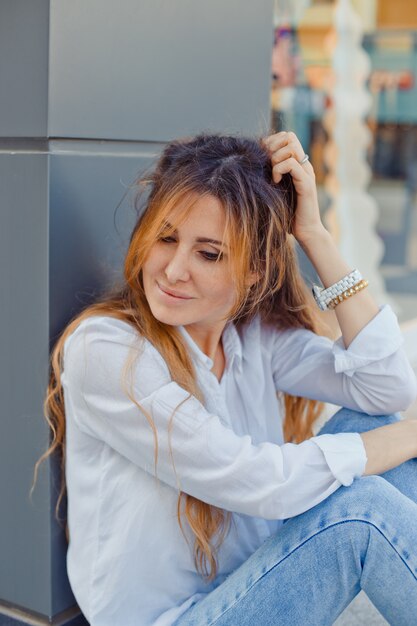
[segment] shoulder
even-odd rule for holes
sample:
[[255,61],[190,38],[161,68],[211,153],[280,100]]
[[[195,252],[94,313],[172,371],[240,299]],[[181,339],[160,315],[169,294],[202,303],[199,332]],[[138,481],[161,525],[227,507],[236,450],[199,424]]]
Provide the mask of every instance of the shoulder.
[[64,355],[65,355],[81,345],[88,346],[95,344],[103,343],[131,345],[138,345],[144,344],[144,340],[134,328],[126,322],[110,316],[94,315],[82,320],[64,342]]
[[65,370],[74,365],[78,369],[81,365],[104,369],[115,369],[122,365],[129,357],[132,361],[135,357],[146,367],[158,368],[166,373],[168,369],[163,358],[149,340],[141,335],[132,325],[115,317],[102,315],[94,315],[82,320],[72,333],[65,339],[63,353]]
[[76,327],[74,331],[70,334],[65,343],[70,343],[76,338],[80,336],[87,336],[91,339],[96,338],[109,338],[113,336],[124,336],[131,339],[140,338],[140,336],[136,329],[130,324],[115,317],[104,315],[92,315],[83,319]]

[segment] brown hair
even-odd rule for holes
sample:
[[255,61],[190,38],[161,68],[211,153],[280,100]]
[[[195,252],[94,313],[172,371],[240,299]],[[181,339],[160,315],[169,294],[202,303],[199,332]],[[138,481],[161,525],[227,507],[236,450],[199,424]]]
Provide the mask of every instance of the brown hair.
[[[35,465],[35,483],[39,463],[55,452],[61,455],[62,483],[56,511],[65,492],[65,405],[60,373],[63,365],[63,346],[68,337],[84,319],[94,315],[108,315],[127,322],[142,336],[148,339],[160,353],[168,366],[172,379],[203,402],[203,397],[187,347],[177,328],[160,322],[152,315],[145,296],[142,279],[142,267],[148,253],[162,231],[166,232],[165,219],[172,209],[181,207],[180,221],[186,216],[197,196],[208,194],[217,198],[224,208],[230,248],[230,269],[236,285],[237,299],[229,318],[238,327],[251,321],[258,314],[263,322],[276,328],[306,328],[325,335],[325,329],[315,309],[299,270],[291,232],[295,209],[296,196],[290,175],[285,175],[279,184],[273,183],[270,157],[260,139],[212,134],[201,134],[195,137],[176,140],[167,144],[150,176],[138,180],[138,189],[149,189],[149,196],[133,230],[124,263],[124,281],[81,312],[68,324],[54,346],[51,357],[50,379],[44,403],[44,413],[52,433],[52,443]],[[185,497],[185,516],[195,536],[194,559],[196,569],[210,582],[217,574],[216,553],[228,529],[232,514],[179,491],[177,514],[181,529],[180,500]],[[282,393],[285,409],[284,432],[285,441],[298,443],[312,435],[312,426],[323,408],[323,403]],[[157,433],[151,417],[140,406],[131,393],[126,393],[145,415],[154,432],[156,473],[158,451]],[[248,291],[245,279],[249,272],[255,272],[259,279]]]

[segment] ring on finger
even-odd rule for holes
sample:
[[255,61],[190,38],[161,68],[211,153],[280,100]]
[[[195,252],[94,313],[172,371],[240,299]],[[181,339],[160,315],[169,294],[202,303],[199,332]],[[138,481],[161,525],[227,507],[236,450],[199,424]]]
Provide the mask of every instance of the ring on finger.
[[305,163],[309,160],[309,155],[307,154],[305,154],[303,158],[299,162],[299,164],[303,165]]

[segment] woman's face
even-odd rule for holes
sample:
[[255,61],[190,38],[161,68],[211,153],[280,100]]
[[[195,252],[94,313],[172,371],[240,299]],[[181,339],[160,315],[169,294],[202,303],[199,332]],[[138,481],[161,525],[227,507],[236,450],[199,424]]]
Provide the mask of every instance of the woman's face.
[[172,235],[162,236],[153,246],[143,266],[143,282],[145,294],[153,315],[160,321],[169,325],[182,325],[201,332],[218,329],[224,322],[220,321],[227,316],[234,305],[236,294],[234,283],[228,267],[227,259],[229,254],[228,241],[224,234],[225,220],[224,210],[218,199],[213,196],[196,196],[197,199],[186,219]]

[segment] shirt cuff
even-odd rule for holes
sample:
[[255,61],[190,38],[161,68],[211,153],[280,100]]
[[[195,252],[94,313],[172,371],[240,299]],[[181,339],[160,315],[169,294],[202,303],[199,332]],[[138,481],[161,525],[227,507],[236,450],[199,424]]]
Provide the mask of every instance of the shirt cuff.
[[362,476],[366,466],[367,458],[363,441],[359,433],[347,433],[325,434],[314,437],[309,439],[319,446],[323,453],[330,470],[335,477],[342,485],[347,486],[351,485],[354,479]]
[[404,341],[396,316],[388,303],[380,307],[379,312],[357,335],[346,350],[342,337],[338,338],[333,345],[333,352],[335,360],[335,369],[336,373],[343,373],[350,377],[352,377],[356,370],[383,359],[397,351]]

